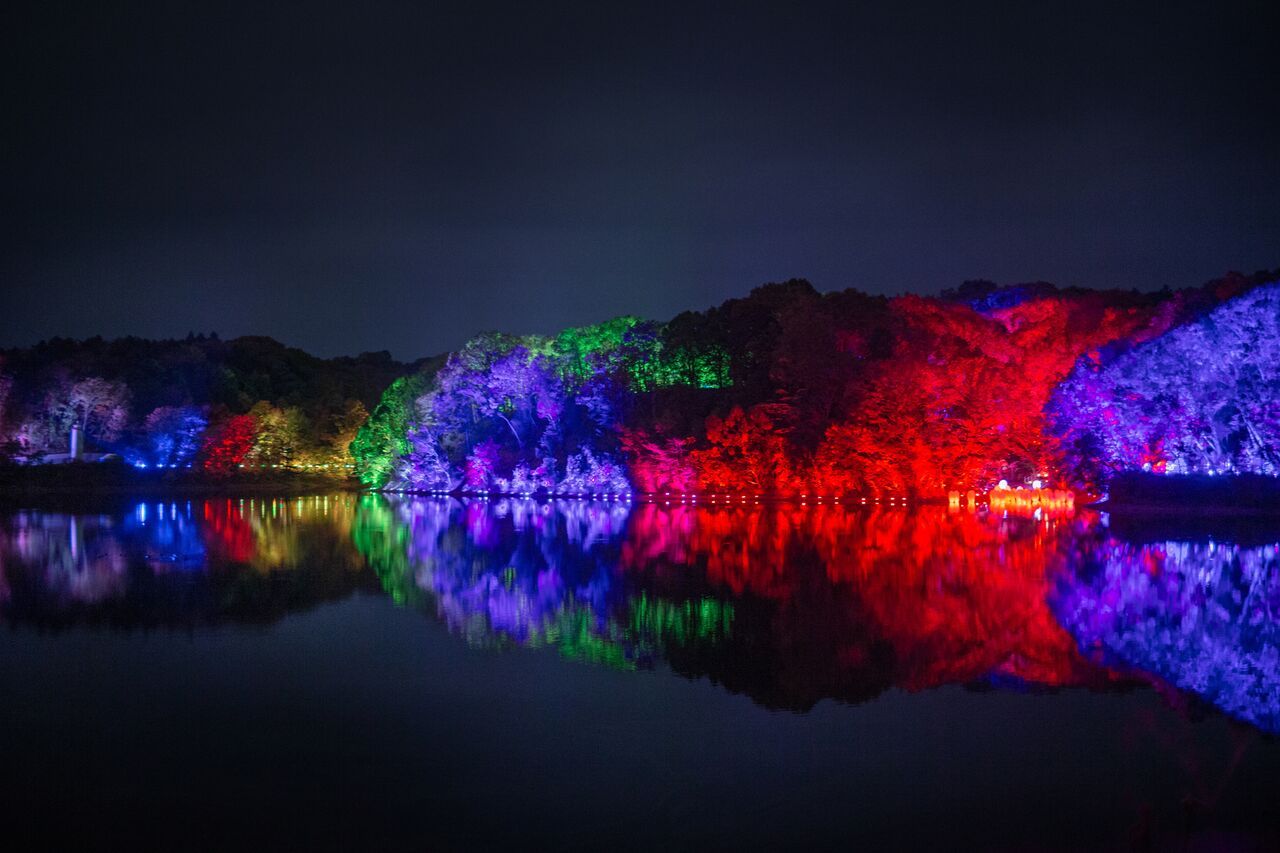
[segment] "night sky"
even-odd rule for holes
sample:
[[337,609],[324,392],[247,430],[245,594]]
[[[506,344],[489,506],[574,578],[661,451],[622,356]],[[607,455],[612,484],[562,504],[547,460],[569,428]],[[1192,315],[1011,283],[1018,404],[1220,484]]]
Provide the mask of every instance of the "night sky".
[[687,308],[704,308],[765,282],[805,276],[821,289],[936,292],[971,278],[1146,289],[1195,285],[1225,272],[1280,266],[1280,64],[1272,3],[885,4],[882,12],[847,8],[855,4],[778,4],[776,11],[731,10],[731,4],[596,3],[302,5],[271,3],[37,5],[5,16],[0,346],[26,345],[48,336],[266,334],[325,356],[386,349],[405,359],[450,349],[481,329],[543,333],[628,312],[663,320]]

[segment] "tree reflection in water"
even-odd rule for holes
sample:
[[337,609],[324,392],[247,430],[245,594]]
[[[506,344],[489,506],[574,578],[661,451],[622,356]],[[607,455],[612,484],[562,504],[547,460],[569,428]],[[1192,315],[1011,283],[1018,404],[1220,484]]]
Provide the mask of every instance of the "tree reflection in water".
[[733,647],[714,655],[672,658],[674,667],[690,674],[706,674],[771,706],[804,710],[824,697],[861,702],[891,687],[914,691],[951,683],[1005,683],[1031,687],[1106,686],[1114,682],[1113,674],[1086,661],[1049,611],[1046,598],[1052,576],[1065,564],[1059,557],[1086,527],[1075,519],[1005,518],[926,507],[915,511],[754,504],[749,506],[692,507],[638,506],[623,563],[629,571],[661,584],[688,575],[691,565],[712,589],[729,591],[740,603]]
[[0,609],[8,622],[56,630],[80,624],[102,624],[127,630],[157,627],[191,627],[229,623],[272,623],[289,613],[348,596],[357,588],[373,586],[352,554],[349,536],[356,498],[349,496],[278,499],[148,501],[115,512],[95,514],[25,511],[0,516]]
[[1094,515],[1013,516],[935,508],[897,509],[736,502],[716,505],[524,500],[473,500],[341,495],[284,500],[223,499],[137,504],[122,512],[89,515],[25,511],[0,518],[0,607],[7,622],[57,629],[87,622],[127,629],[270,621],[362,589],[382,589],[399,604],[430,613],[471,644],[493,648],[552,647],[569,657],[630,670],[664,664],[686,677],[708,679],[768,707],[804,711],[825,698],[861,703],[891,688],[915,692],[949,684],[1034,690],[1122,687],[1145,680],[1171,684],[1267,731],[1280,729],[1280,591],[1278,546],[1164,541],[1138,545],[1113,535]]
[[1110,539],[1063,585],[1053,604],[1060,619],[1099,660],[1115,661],[1157,677],[1267,731],[1280,733],[1280,546],[1272,544],[1247,547],[1210,541],[1198,543],[1169,541],[1137,545]]
[[[708,678],[770,707],[804,710],[823,698],[862,702],[894,686],[911,692],[953,683],[1038,689],[1119,686],[1154,674],[1268,730],[1275,730],[1277,700],[1276,545],[1252,548],[1176,543],[1133,545],[1110,535],[1093,515],[1018,516],[922,509],[911,511],[783,504],[692,505],[640,504],[629,515],[616,504],[535,501],[459,502],[366,498],[357,514],[356,539],[396,599],[431,606],[471,642],[498,645],[556,645],[568,654],[626,666],[649,664],[659,654],[677,673]],[[1116,579],[1143,604],[1118,611],[1108,605]],[[1188,610],[1186,577],[1217,578],[1218,591],[1201,590]],[[1176,554],[1179,569],[1155,585],[1149,580],[1152,561],[1164,562]],[[1239,570],[1223,571],[1227,554]]]
[[732,607],[710,598],[669,601],[629,588],[619,570],[628,523],[629,508],[619,503],[574,501],[411,499],[363,498],[353,526],[353,541],[378,574],[386,590],[396,601],[431,609],[452,629],[476,646],[554,646],[568,656],[625,668],[649,667],[671,640],[678,643],[710,641],[730,631]]

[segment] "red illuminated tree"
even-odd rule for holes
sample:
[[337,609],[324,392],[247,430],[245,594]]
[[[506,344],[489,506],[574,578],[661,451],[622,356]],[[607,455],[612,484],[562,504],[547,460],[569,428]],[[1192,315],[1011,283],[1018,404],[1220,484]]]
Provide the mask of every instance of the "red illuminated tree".
[[214,424],[205,432],[200,455],[202,468],[210,473],[227,474],[241,467],[254,446],[257,433],[257,423],[252,415],[236,415]]
[[658,492],[667,491],[679,493],[694,491],[697,484],[697,473],[690,458],[690,449],[695,439],[665,436],[656,430],[628,429],[624,427],[619,429],[620,443],[626,457],[633,486],[643,492]]
[[1054,474],[1058,467],[1055,447],[1045,439],[1044,408],[1053,390],[1080,357],[1107,344],[1154,334],[1162,324],[1151,309],[1143,306],[1116,307],[1097,294],[1045,296],[981,313],[968,305],[910,296],[891,302],[894,324],[892,356],[871,370],[854,391],[856,401],[845,416],[828,428],[818,454],[816,472],[828,488],[873,493],[904,493],[935,496],[951,489],[987,488],[1002,478],[1018,484]]
[[725,417],[710,417],[706,424],[707,447],[693,451],[690,458],[704,487],[726,489],[736,491],[749,490],[779,493],[792,491],[796,484],[794,469],[785,435],[785,428],[779,425],[779,411],[763,403],[745,411],[737,406]]

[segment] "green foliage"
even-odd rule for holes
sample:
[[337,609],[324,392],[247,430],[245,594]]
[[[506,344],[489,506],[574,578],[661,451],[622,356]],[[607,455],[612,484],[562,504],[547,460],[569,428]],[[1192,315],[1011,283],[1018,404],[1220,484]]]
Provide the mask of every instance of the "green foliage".
[[658,387],[686,386],[703,389],[722,389],[732,386],[729,353],[722,347],[712,346],[703,348],[682,347],[662,352],[654,374],[654,384]]
[[706,312],[685,312],[663,326],[659,333],[652,368],[653,386],[658,388],[685,387],[704,389],[720,389],[730,387],[733,383],[730,367],[732,359],[730,345],[733,341],[723,309],[712,309]]
[[389,386],[363,426],[359,428],[349,450],[356,463],[356,474],[365,485],[377,488],[385,484],[389,478],[396,460],[410,450],[408,435],[411,426],[416,420],[416,400],[428,390],[429,378],[422,373],[398,378]]
[[635,316],[621,316],[595,325],[566,329],[554,338],[552,348],[555,354],[561,357],[564,372],[584,382],[603,367],[607,369],[610,356],[619,354],[629,332],[641,321]]

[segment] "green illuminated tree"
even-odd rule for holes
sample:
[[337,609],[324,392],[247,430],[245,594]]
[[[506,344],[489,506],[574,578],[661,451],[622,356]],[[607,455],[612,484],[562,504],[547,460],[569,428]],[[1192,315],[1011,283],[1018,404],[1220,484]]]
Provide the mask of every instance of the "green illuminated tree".
[[399,378],[392,382],[367,420],[358,430],[349,450],[355,462],[357,476],[365,485],[377,488],[385,485],[391,474],[395,461],[410,450],[408,434],[412,426],[416,424],[416,400],[428,391],[429,380],[426,375],[417,374]]

